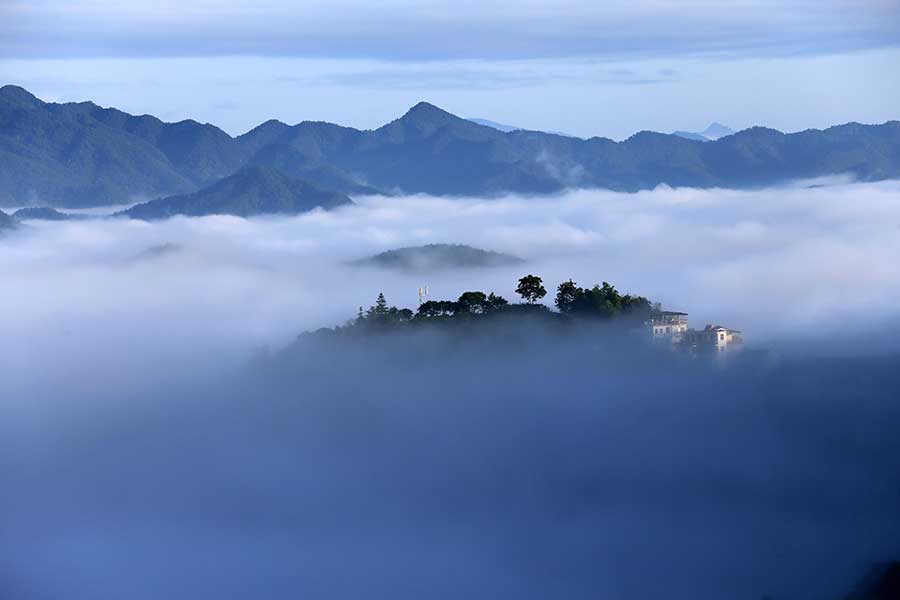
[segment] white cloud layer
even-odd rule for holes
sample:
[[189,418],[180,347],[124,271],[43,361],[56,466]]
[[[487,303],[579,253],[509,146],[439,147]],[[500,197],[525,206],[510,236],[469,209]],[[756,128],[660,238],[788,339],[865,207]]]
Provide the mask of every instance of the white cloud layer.
[[[0,589],[30,600],[200,598],[585,598],[828,598],[844,596],[872,564],[897,558],[900,456],[896,328],[900,320],[900,181],[748,191],[661,189],[631,195],[585,190],[556,197],[499,199],[363,198],[357,206],[285,219],[179,218],[157,223],[117,220],[37,223],[0,240]],[[570,275],[583,285],[604,279],[690,312],[695,324],[714,319],[744,330],[749,344],[780,349],[783,360],[745,360],[723,369],[641,353],[588,327],[551,333],[536,326],[478,336],[375,336],[340,345],[307,340],[285,361],[254,375],[240,369],[257,346],[287,344],[297,332],[343,321],[382,289],[395,304],[414,305],[417,286],[427,283],[437,299],[478,287],[511,297],[516,278],[531,270],[551,286]],[[462,242],[517,254],[532,262],[520,268],[411,276],[345,267],[344,261],[389,248],[431,242]]]
[[[530,271],[543,276],[550,290],[570,276],[584,286],[605,280],[691,314],[695,325],[716,321],[745,331],[749,343],[789,351],[793,346],[835,340],[868,335],[870,349],[898,348],[894,337],[877,335],[880,326],[900,319],[900,182],[748,191],[661,189],[629,195],[602,191],[577,191],[559,197],[449,200],[425,197],[361,198],[355,207],[288,218],[177,218],[162,222],[99,220],[57,223],[31,222],[23,230],[0,240],[0,331],[0,363],[7,379],[31,379],[47,368],[72,371],[114,363],[118,372],[145,368],[147,362],[204,360],[238,364],[258,347],[286,345],[299,331],[341,323],[382,290],[397,305],[415,306],[417,286],[427,284],[436,298],[454,298],[467,289],[493,290],[511,299],[517,278]],[[345,261],[391,248],[437,242],[457,242],[518,255],[530,261],[525,267],[411,275],[346,267]],[[178,246],[174,251],[150,257],[142,252],[165,243]]]

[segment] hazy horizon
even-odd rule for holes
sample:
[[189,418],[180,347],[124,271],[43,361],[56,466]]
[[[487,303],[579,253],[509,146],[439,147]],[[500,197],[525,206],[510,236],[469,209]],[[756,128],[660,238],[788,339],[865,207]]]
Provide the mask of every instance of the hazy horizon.
[[358,0],[344,0],[332,11],[324,3],[252,2],[244,0],[214,6],[203,1],[168,5],[144,1],[122,5],[111,2],[13,0],[0,7],[0,82],[18,84],[51,101],[90,100],[137,114],[150,113],[170,122],[188,118],[215,124],[234,136],[271,117],[290,123],[318,119],[365,129],[386,123],[420,100],[429,101],[460,116],[484,118],[530,129],[623,139],[638,131],[697,131],[716,120],[737,129],[761,124],[788,132],[849,122],[880,122],[900,118],[893,98],[900,96],[900,21],[895,0],[803,2],[744,2],[724,9],[703,0],[668,5],[650,0],[608,3],[602,11],[581,0],[554,3],[524,2],[509,10],[495,2],[474,6],[437,2],[391,2],[375,8]]
[[[421,99],[413,102],[407,106],[398,107],[396,114],[383,122],[367,126],[355,126],[339,122],[330,122],[337,125],[364,130],[372,130],[377,129],[401,117],[416,105],[425,102],[463,119],[475,121],[486,121],[501,126],[509,126],[524,129],[537,129],[490,118],[477,114],[472,115],[455,113],[446,107]],[[215,122],[205,122],[193,116],[185,116],[177,121],[167,120],[152,112],[130,113],[136,116],[150,115],[159,118],[165,122],[194,121],[218,127],[233,137],[238,137],[252,130],[263,123],[273,120],[284,122],[279,119],[262,114],[247,130],[230,131]],[[745,127],[733,127],[729,124],[714,119],[704,124],[699,124],[693,128],[677,128],[658,132],[668,134],[678,131],[701,132],[711,125],[717,124],[732,128],[736,132],[753,127],[770,127],[765,123],[751,123]],[[92,102],[103,108],[110,108],[125,110],[122,106],[98,104],[94,98],[83,98],[51,99],[39,95],[32,90],[15,83],[8,83],[8,85],[18,85],[44,102],[53,103],[71,103]],[[785,133],[794,133],[808,129],[824,129],[853,122],[862,122],[856,119],[826,124],[819,126],[793,130],[779,130]],[[549,133],[553,133],[585,139],[590,137],[567,131],[541,130]],[[287,125],[295,125],[304,122],[321,122],[323,119],[309,118],[300,121],[286,122]],[[881,124],[891,121],[896,121],[899,117],[893,117],[881,121],[865,122],[861,124]],[[614,141],[622,141],[635,134],[649,129],[641,128]],[[494,125],[484,124],[490,128]],[[601,135],[592,137],[609,137]]]

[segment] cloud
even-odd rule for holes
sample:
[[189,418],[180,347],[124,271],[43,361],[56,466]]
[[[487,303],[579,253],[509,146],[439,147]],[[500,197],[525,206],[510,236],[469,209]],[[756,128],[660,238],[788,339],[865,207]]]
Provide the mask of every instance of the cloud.
[[831,52],[896,46],[900,37],[896,18],[897,4],[891,1],[772,2],[768,1],[732,3],[726,7],[704,0],[673,4],[653,1],[605,3],[600,11],[595,3],[578,0],[555,2],[518,2],[514,8],[497,1],[468,4],[398,0],[375,5],[357,0],[294,3],[283,1],[215,3],[130,2],[68,0],[61,2],[15,0],[4,4],[1,53],[6,56],[43,57],[264,55],[402,60],[441,59],[499,59],[577,56],[634,56],[706,53],[734,53],[759,55]]
[[425,589],[438,598],[568,598],[623,597],[715,598],[767,594],[802,599],[841,597],[870,562],[897,556],[898,507],[897,374],[890,359],[797,360],[780,367],[720,370],[654,361],[603,345],[603,332],[588,330],[558,339],[536,328],[505,344],[509,332],[462,340],[433,336],[382,337],[343,348],[326,344],[305,346],[283,370],[248,379],[228,370],[196,370],[196,360],[173,370],[148,369],[132,377],[72,378],[21,404],[0,403],[0,428],[7,450],[0,457],[1,508],[0,585],[28,598],[54,598],[60,589],[95,598],[242,598],[248,595],[419,598]]
[[[662,188],[636,194],[583,190],[549,198],[358,198],[359,205],[289,218],[178,218],[156,223],[116,220],[34,223],[0,239],[0,440],[0,589],[39,600],[68,595],[99,598],[393,597],[642,598],[841,597],[871,562],[898,557],[897,341],[889,334],[898,322],[900,183],[838,184],[743,191]],[[723,369],[666,360],[609,340],[610,332],[586,328],[561,338],[536,326],[460,340],[434,335],[374,339],[344,346],[310,341],[295,347],[289,360],[259,373],[246,367],[261,345],[284,349],[300,331],[341,323],[383,290],[393,304],[414,306],[417,287],[427,283],[434,297],[452,298],[469,289],[494,290],[512,299],[516,279],[529,270],[543,276],[549,287],[571,276],[583,285],[605,280],[690,312],[696,325],[713,319],[744,330],[750,345],[773,348],[780,357]],[[464,242],[525,257],[525,267],[416,275],[349,268],[344,261],[398,246],[429,242]]]
[[[552,287],[571,276],[585,286],[605,280],[693,314],[696,324],[718,321],[746,331],[748,340],[779,347],[833,333],[863,335],[878,323],[900,317],[893,299],[900,293],[900,268],[897,264],[900,188],[896,182],[743,191],[663,188],[632,194],[585,190],[545,198],[447,199],[418,196],[394,198],[357,198],[357,206],[284,219],[215,217],[147,223],[112,220],[37,223],[1,241],[0,277],[17,285],[0,303],[4,330],[19,332],[0,345],[0,358],[17,364],[37,359],[55,345],[55,335],[73,328],[91,330],[118,318],[131,330],[163,319],[188,317],[200,343],[250,351],[259,345],[282,345],[299,331],[341,322],[382,290],[396,304],[415,305],[417,287],[428,284],[436,295],[453,298],[466,289],[481,288],[511,296],[521,268],[469,273],[442,273],[427,277],[353,270],[342,263],[395,247],[438,242],[463,243],[522,256],[531,262],[526,268],[543,276]],[[153,260],[131,261],[147,248],[174,243],[179,250]],[[891,336],[875,338],[873,348],[898,347]],[[156,340],[178,353],[181,339]],[[28,351],[14,340],[29,331]],[[156,337],[151,330],[133,335]]]

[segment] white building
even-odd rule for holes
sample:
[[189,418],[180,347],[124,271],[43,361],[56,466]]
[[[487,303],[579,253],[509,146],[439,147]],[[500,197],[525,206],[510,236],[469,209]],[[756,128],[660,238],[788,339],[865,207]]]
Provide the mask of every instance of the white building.
[[682,336],[681,343],[685,348],[693,353],[723,353],[736,351],[743,348],[743,340],[738,330],[734,330],[720,325],[707,325],[703,330],[688,329]]
[[653,341],[662,342],[676,343],[680,342],[683,334],[688,331],[688,317],[687,313],[671,311],[662,311],[655,314],[648,320],[646,324],[650,331],[651,335]]
[[692,354],[716,354],[722,356],[727,353],[742,349],[743,341],[739,331],[719,325],[706,325],[703,330],[690,329],[687,313],[671,311],[660,311],[653,315],[645,324],[653,342],[671,346],[672,349],[688,352]]

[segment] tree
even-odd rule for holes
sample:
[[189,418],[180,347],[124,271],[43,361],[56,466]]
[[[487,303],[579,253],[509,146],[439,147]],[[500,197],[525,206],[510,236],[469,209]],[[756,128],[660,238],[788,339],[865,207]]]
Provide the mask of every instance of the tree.
[[563,313],[605,318],[609,318],[621,316],[636,320],[642,320],[654,312],[660,310],[659,305],[655,306],[645,297],[627,294],[623,295],[612,285],[606,282],[588,289],[580,288],[571,279],[559,285],[555,301],[557,308]]
[[383,293],[379,293],[374,305],[367,309],[366,314],[366,319],[370,321],[382,321],[386,320],[390,312],[386,299]]
[[469,291],[462,294],[457,301],[458,310],[461,312],[475,314],[483,314],[486,310],[486,306],[487,298],[483,292],[477,291]]
[[597,314],[604,317],[613,317],[622,311],[622,301],[620,293],[616,290],[614,286],[604,281],[600,287],[596,285],[590,290],[592,307]]
[[530,304],[533,304],[542,298],[546,295],[546,290],[542,284],[542,278],[529,274],[520,279],[515,292]]
[[387,310],[386,317],[391,321],[408,321],[413,317],[413,313],[410,309],[406,308],[401,309],[393,306]]
[[449,316],[453,315],[457,309],[457,305],[455,302],[447,301],[440,301],[430,300],[423,303],[418,307],[417,316],[427,318]]
[[555,299],[555,305],[561,313],[569,313],[574,311],[576,307],[576,302],[580,293],[583,294],[583,290],[577,286],[573,280],[569,279],[568,281],[561,283],[558,287]]
[[485,304],[486,312],[491,312],[499,310],[504,306],[508,304],[507,300],[501,296],[498,296],[491,292],[486,299]]
[[641,296],[632,296],[626,293],[622,298],[623,313],[632,319],[644,320],[654,313],[658,313],[661,309],[658,304],[654,305],[649,299]]
[[374,310],[375,314],[383,315],[387,313],[387,303],[385,297],[383,293],[379,293],[375,303]]

